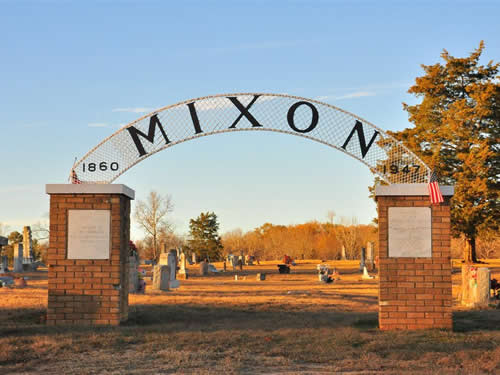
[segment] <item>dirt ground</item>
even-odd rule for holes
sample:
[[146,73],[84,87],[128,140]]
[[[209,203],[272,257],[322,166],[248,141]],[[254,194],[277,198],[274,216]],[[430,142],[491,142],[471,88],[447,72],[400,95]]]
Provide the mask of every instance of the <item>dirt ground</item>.
[[[377,329],[377,280],[362,280],[358,270],[358,262],[327,262],[340,270],[340,281],[328,285],[319,283],[315,268],[319,261],[302,261],[287,275],[278,275],[276,261],[245,267],[243,271],[212,274],[207,277],[198,277],[198,267],[189,266],[191,278],[182,281],[179,289],[167,292],[155,292],[147,289],[145,295],[130,295],[130,320],[120,327],[47,327],[43,323],[47,300],[47,270],[28,274],[28,287],[23,289],[0,288],[0,374],[166,374],[170,373],[213,374],[217,373],[256,374],[500,374],[500,309],[468,310],[461,307],[456,299],[460,284],[459,266],[454,268],[453,291],[455,299],[453,331],[432,330],[409,332],[382,332]],[[500,279],[500,261],[490,261],[486,266],[492,268],[494,278]],[[257,281],[255,275],[260,272],[268,274],[265,281]]]

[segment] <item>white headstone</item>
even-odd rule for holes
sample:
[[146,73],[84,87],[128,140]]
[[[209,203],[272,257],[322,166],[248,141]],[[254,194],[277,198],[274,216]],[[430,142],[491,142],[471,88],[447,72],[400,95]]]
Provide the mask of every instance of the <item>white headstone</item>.
[[23,228],[23,263],[28,264],[32,263],[34,260],[31,229],[28,225]]
[[346,260],[346,250],[344,245],[342,245],[341,252],[341,260]]
[[168,259],[169,254],[167,253],[161,253],[160,255],[158,264],[161,265],[167,265],[169,264]]
[[432,233],[431,220],[431,207],[388,207],[388,251],[389,257],[432,257],[431,237]]
[[179,273],[184,274],[186,274],[186,265],[187,267],[186,261],[186,257],[183,251],[180,255],[180,268]]
[[363,271],[362,279],[374,279],[374,276],[369,275],[368,271],[367,270],[366,266],[364,266]]

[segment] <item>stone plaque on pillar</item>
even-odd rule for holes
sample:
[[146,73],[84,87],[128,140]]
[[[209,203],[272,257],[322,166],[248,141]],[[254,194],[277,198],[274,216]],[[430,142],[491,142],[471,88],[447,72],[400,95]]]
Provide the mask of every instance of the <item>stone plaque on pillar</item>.
[[432,257],[431,240],[432,233],[431,230],[431,207],[388,207],[388,247],[389,257]]
[[68,259],[109,259],[110,251],[111,215],[109,210],[68,210]]

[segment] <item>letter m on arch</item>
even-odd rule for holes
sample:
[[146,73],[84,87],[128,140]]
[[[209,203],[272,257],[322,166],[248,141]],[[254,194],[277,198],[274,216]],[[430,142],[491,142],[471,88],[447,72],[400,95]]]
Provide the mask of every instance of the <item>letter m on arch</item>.
[[151,143],[154,143],[155,133],[157,124],[162,135],[165,140],[166,144],[170,143],[170,142],[163,128],[161,123],[158,118],[157,114],[156,114],[152,116],[151,115],[149,125],[148,134],[144,133],[133,126],[129,127],[126,129],[129,133],[139,153],[140,157],[141,157],[147,154],[143,145],[139,137],[140,136],[144,138]]

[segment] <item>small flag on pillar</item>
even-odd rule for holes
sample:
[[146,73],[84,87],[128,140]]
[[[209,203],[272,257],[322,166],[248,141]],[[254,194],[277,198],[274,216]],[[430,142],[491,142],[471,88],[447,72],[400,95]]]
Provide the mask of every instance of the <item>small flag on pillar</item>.
[[434,171],[432,171],[430,177],[428,187],[431,204],[438,204],[443,202],[444,200],[440,190],[437,178],[437,176]]
[[81,180],[78,178],[76,173],[74,169],[73,168],[71,176],[72,184],[82,184]]

